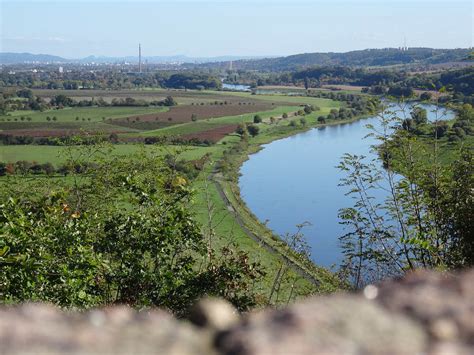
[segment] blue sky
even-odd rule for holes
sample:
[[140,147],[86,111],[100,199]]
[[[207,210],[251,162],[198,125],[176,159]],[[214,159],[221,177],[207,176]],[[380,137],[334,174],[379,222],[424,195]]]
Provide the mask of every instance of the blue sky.
[[181,54],[192,56],[245,55],[253,56],[272,55],[286,55],[308,52],[346,51],[369,48],[397,47],[402,45],[405,37],[409,46],[418,46],[444,48],[473,47],[473,1],[459,0],[446,1],[434,0],[323,0],[299,0],[291,1],[251,0],[217,1],[185,0],[165,1],[59,0],[52,2],[29,0],[1,0],[1,34],[0,51],[47,53],[73,58],[91,55],[122,56],[135,54],[138,42],[142,43],[143,55],[174,55]]

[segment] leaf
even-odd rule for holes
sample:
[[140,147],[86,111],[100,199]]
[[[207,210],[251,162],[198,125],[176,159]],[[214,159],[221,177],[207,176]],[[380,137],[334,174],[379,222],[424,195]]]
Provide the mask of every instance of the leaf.
[[6,256],[10,249],[10,247],[9,246],[5,246],[1,249],[0,250],[0,257],[2,257]]

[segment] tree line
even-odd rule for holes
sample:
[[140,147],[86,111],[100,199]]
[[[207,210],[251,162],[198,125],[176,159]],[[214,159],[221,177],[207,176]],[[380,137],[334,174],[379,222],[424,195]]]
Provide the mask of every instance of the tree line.
[[219,78],[215,75],[199,71],[185,71],[181,72],[173,71],[160,71],[141,73],[131,73],[119,71],[111,69],[98,70],[93,72],[83,69],[78,69],[59,74],[56,70],[46,68],[40,72],[19,71],[12,74],[5,70],[0,73],[0,87],[23,87],[33,89],[58,89],[69,90],[92,89],[129,89],[145,87],[181,89],[204,89],[217,90],[222,88],[222,84]]

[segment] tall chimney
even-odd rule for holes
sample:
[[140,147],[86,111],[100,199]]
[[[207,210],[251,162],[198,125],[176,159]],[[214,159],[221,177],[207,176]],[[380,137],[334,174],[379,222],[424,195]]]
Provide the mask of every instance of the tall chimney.
[[142,71],[141,55],[141,45],[139,42],[139,73],[143,72]]

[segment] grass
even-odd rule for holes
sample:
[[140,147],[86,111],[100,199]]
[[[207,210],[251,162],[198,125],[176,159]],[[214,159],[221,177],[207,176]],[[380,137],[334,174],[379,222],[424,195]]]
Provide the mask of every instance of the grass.
[[303,105],[307,104],[320,107],[322,109],[329,108],[338,108],[342,105],[339,102],[328,99],[303,96],[290,96],[278,94],[270,95],[252,95],[248,93],[232,92],[231,91],[230,95],[234,96],[251,98],[257,100],[268,101],[278,103],[284,102],[285,103],[292,103],[296,104]]
[[[462,148],[474,150],[474,136],[468,135],[461,140],[454,142],[450,142],[446,136],[437,141],[437,156],[439,163],[446,165],[454,161],[459,158],[459,154]],[[424,136],[420,137],[417,137],[417,143],[418,147],[417,151],[421,154],[420,161],[428,162],[432,161],[435,148],[435,142],[434,138]]]
[[[14,162],[23,160],[28,161],[34,161],[40,163],[44,163],[49,162],[56,166],[64,163],[67,159],[65,152],[66,147],[60,146],[46,146],[24,145],[14,145],[4,146],[0,145],[0,162]],[[198,159],[208,153],[213,154],[222,149],[218,145],[206,147],[180,146],[171,145],[159,146],[160,154],[179,154],[180,158],[188,160],[193,160]],[[151,151],[157,149],[157,146],[136,144],[125,144],[121,145],[114,145],[113,154],[122,156],[131,155],[143,149]]]
[[[47,117],[51,118],[56,117],[56,122],[69,122],[73,123],[90,122],[101,122],[105,119],[112,118],[120,118],[135,115],[163,112],[169,108],[159,107],[80,107],[75,107],[71,108],[66,108],[58,110],[50,110],[42,112],[30,111],[16,111],[7,115],[0,115],[0,128],[2,128],[3,122],[13,121],[16,117],[18,123],[24,124],[27,129],[30,122],[34,122],[55,123],[53,122],[48,122]],[[21,116],[27,118],[23,121],[20,120]],[[32,121],[26,121],[29,117]],[[79,120],[75,120],[78,116]],[[85,121],[82,120],[84,117]]]

